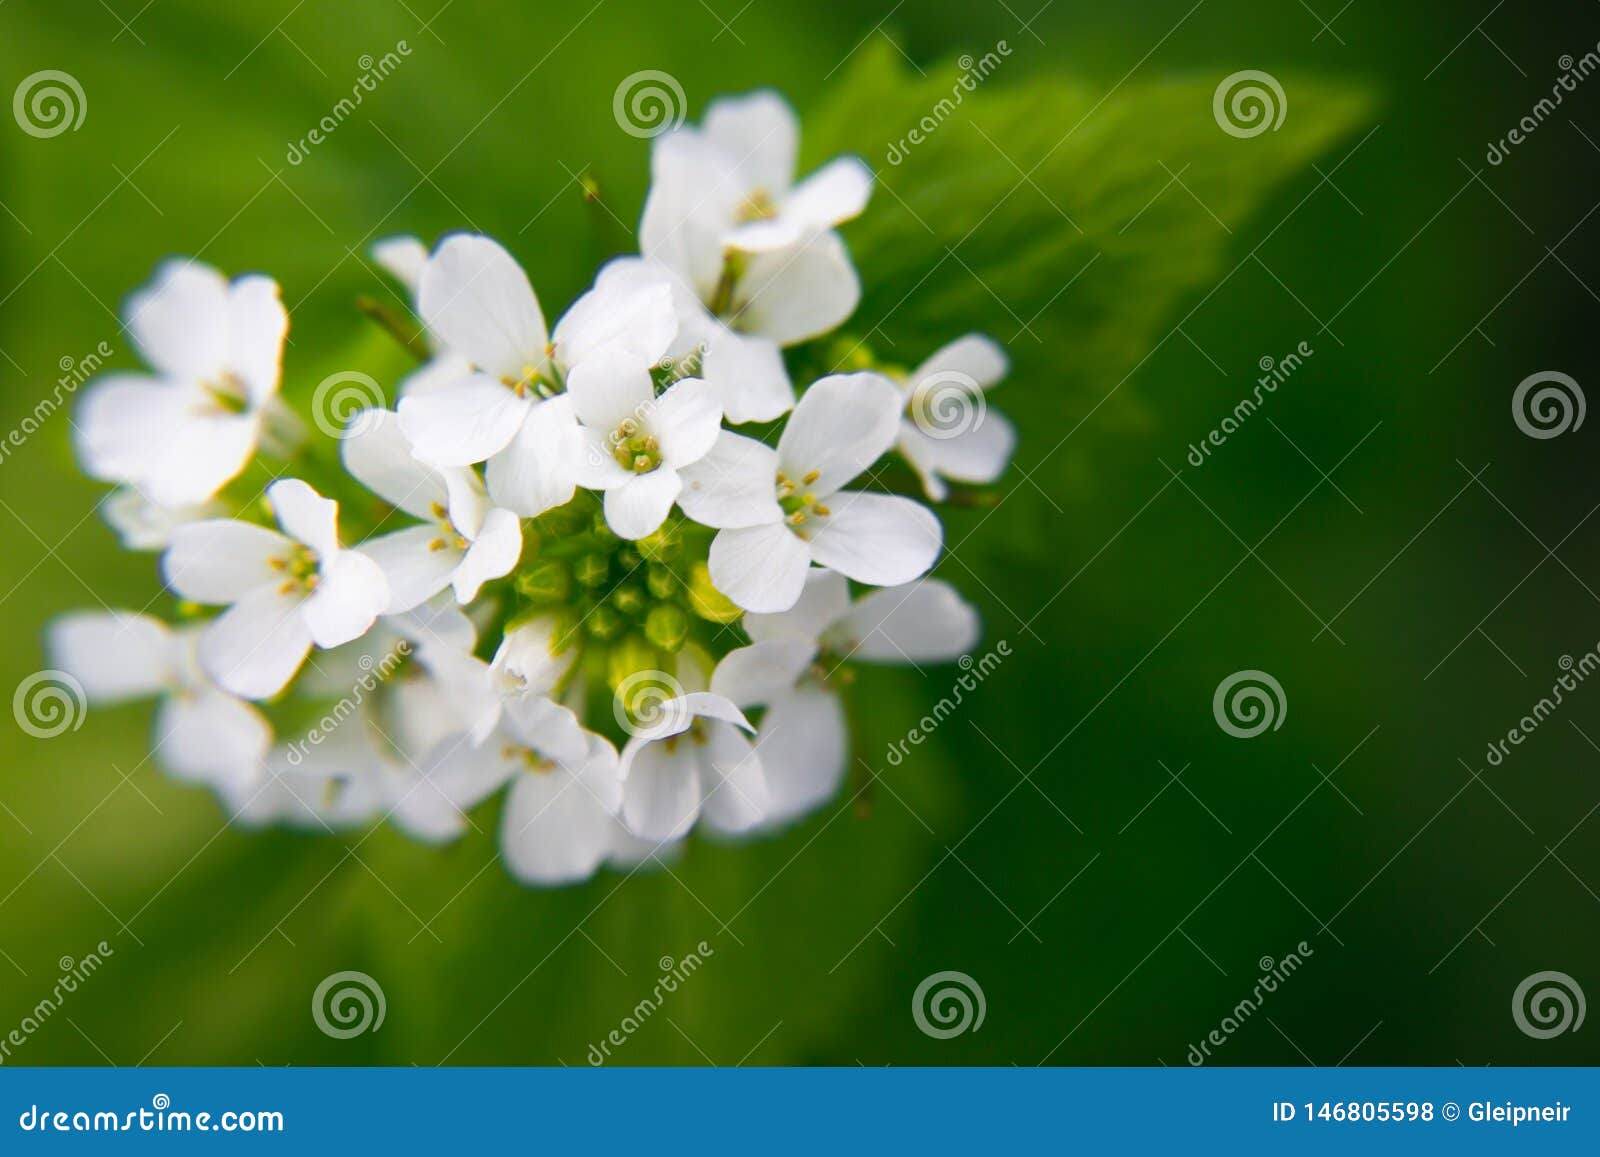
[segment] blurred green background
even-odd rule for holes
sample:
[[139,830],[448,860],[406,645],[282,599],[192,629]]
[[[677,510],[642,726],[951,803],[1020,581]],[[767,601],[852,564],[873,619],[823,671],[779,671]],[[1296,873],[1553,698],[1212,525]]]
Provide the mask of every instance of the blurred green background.
[[[60,364],[107,342],[132,366],[116,309],[169,253],[278,277],[294,317],[285,388],[297,400],[334,369],[399,369],[352,301],[393,292],[364,256],[378,236],[481,228],[522,258],[553,317],[630,238],[646,185],[648,143],[618,130],[612,94],[631,72],[664,69],[683,85],[692,118],[718,93],[778,86],[803,114],[803,164],[858,150],[881,174],[869,213],[846,230],[867,290],[848,332],[912,363],[948,337],[981,328],[1012,348],[1015,371],[992,400],[1023,432],[997,508],[943,511],[952,552],[939,571],[971,596],[1013,656],[899,767],[882,755],[951,686],[957,671],[864,671],[853,693],[860,806],[842,801],[783,837],[736,847],[696,841],[673,868],[546,894],[517,887],[495,861],[491,804],[477,836],[435,851],[388,831],[337,838],[227,830],[209,795],[169,782],[145,757],[148,708],[95,709],[80,730],[42,741],[6,724],[0,786],[0,1035],[50,993],[58,962],[107,941],[116,954],[7,1064],[578,1063],[655,985],[660,961],[708,942],[715,954],[614,1056],[616,1063],[1176,1064],[1251,991],[1263,964],[1308,943],[1306,964],[1214,1054],[1216,1063],[1579,1063],[1600,1060],[1600,1024],[1542,1041],[1519,1032],[1508,1005],[1524,976],[1557,969],[1600,996],[1600,685],[1583,687],[1499,768],[1483,755],[1600,636],[1597,422],[1539,441],[1511,421],[1511,391],[1532,372],[1562,369],[1593,390],[1600,80],[1581,87],[1498,167],[1484,156],[1600,35],[1594,5],[1541,5],[1539,19],[1457,5],[1195,0],[1116,5],[938,0],[798,7],[773,0],[545,5],[430,0],[9,2],[0,8],[4,92],[42,68],[71,72],[88,99],[82,128],[45,140],[0,127],[0,427],[13,428],[53,386]],[[42,667],[41,626],[69,607],[146,605],[155,591],[155,557],[123,553],[92,509],[104,491],[77,474],[63,414],[0,463],[0,691]],[[388,997],[382,1030],[344,1042],[319,1033],[308,1008],[319,980],[346,968],[371,973]],[[1223,733],[1210,707],[1219,681],[1247,667],[1271,671],[1288,699],[1281,727],[1247,742]],[[987,998],[982,1028],[945,1041],[919,1032],[909,1007],[920,980],[944,969],[969,974]],[[1213,121],[1212,91],[1242,68],[1270,71],[1288,98],[1280,130],[1239,140]],[[1185,458],[1275,360],[1306,342],[1315,353],[1202,467]],[[885,155],[979,57],[1006,41],[1005,62],[900,165]],[[378,58],[405,40],[411,55],[300,164],[286,154]],[[575,176],[596,178],[604,205],[585,205]]]

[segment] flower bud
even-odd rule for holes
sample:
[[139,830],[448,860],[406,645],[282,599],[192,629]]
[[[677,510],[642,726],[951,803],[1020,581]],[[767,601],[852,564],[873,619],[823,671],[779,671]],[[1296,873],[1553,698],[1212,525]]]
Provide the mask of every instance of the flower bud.
[[645,622],[645,634],[652,644],[670,653],[676,653],[687,639],[690,623],[687,615],[678,605],[667,603],[658,603],[650,609]]

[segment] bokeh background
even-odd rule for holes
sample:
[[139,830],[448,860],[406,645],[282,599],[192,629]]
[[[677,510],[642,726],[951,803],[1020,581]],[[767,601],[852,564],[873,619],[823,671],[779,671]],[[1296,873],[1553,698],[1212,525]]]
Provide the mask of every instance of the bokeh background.
[[[131,366],[118,304],[169,253],[277,276],[294,313],[285,390],[301,401],[326,373],[357,366],[389,378],[400,365],[352,305],[360,293],[398,300],[365,256],[376,237],[474,227],[503,239],[529,268],[552,316],[631,235],[646,184],[648,143],[619,130],[611,102],[623,77],[658,68],[681,83],[692,118],[717,94],[772,84],[802,111],[805,164],[858,150],[882,178],[868,215],[846,229],[867,293],[847,332],[909,362],[971,328],[1008,343],[1015,371],[993,399],[1023,431],[996,507],[945,511],[951,552],[939,572],[966,590],[1012,656],[898,767],[883,754],[953,684],[957,670],[864,671],[853,693],[859,757],[848,799],[780,838],[738,847],[696,841],[674,867],[547,894],[517,887],[495,861],[491,804],[476,837],[433,851],[386,830],[337,838],[229,829],[209,796],[168,781],[146,758],[148,708],[94,709],[80,729],[47,741],[0,727],[0,1034],[51,991],[58,963],[107,942],[116,954],[7,1064],[576,1064],[653,989],[661,964],[707,942],[715,954],[620,1050],[614,1063],[1175,1064],[1251,992],[1263,965],[1307,944],[1304,966],[1214,1052],[1214,1064],[1581,1063],[1600,1060],[1600,1023],[1539,1040],[1517,1028],[1511,994],[1532,973],[1557,969],[1600,996],[1600,683],[1583,687],[1499,767],[1484,754],[1600,636],[1600,418],[1550,440],[1527,437],[1510,412],[1517,383],[1551,369],[1595,390],[1600,79],[1588,79],[1498,166],[1484,155],[1600,37],[1597,7],[1197,0],[1101,5],[1044,0],[512,4],[433,0],[105,0],[98,4],[11,0],[0,7],[0,89],[48,67],[77,77],[88,102],[80,129],[42,140],[0,124],[0,426],[10,429],[103,339]],[[0,692],[42,667],[42,625],[73,606],[144,606],[155,592],[155,557],[120,552],[71,456],[66,413],[0,462]],[[345,1041],[318,1032],[309,1005],[321,978],[348,968],[370,973],[388,997],[382,1030]],[[944,969],[965,972],[985,993],[982,1027],[947,1040],[924,1035],[910,1013],[917,984]],[[1218,128],[1211,94],[1241,69],[1270,71],[1288,100],[1280,129],[1243,140]],[[1212,716],[1216,685],[1251,667],[1274,674],[1288,703],[1278,730],[1236,740]],[[1185,458],[1275,360],[1305,342],[1315,353],[1202,467]],[[378,58],[405,40],[411,55],[299,165],[286,154]],[[1004,62],[900,165],[886,154],[980,56],[1006,42]]]

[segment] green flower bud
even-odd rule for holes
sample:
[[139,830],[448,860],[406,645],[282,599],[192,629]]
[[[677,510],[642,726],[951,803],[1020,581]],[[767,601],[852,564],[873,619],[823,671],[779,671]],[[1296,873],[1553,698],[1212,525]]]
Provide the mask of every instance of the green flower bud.
[[644,558],[659,562],[669,562],[678,555],[682,544],[681,531],[674,525],[664,525],[655,532],[638,541],[636,545],[639,552]]
[[606,556],[598,554],[590,554],[577,559],[574,567],[575,577],[582,586],[594,588],[605,583],[609,576],[609,560]]
[[697,615],[712,622],[729,623],[736,621],[744,612],[717,589],[710,580],[708,566],[704,563],[696,563],[692,569],[689,585],[691,606]]
[[670,603],[659,603],[650,609],[644,628],[646,637],[656,646],[669,653],[676,653],[687,639],[690,623],[688,615],[678,606]]
[[514,584],[517,591],[532,601],[543,603],[562,603],[570,596],[572,585],[572,575],[567,566],[559,560],[551,558],[537,559],[517,572]]
[[618,611],[631,617],[635,617],[644,612],[647,602],[645,594],[635,584],[620,587],[612,597],[612,602]]
[[663,665],[661,654],[646,639],[636,634],[629,634],[611,648],[607,657],[607,672],[608,684],[614,689],[637,672],[660,670]]
[[602,606],[594,609],[584,620],[584,626],[590,635],[601,640],[608,640],[620,635],[627,625],[624,619],[609,607]]
[[673,597],[682,584],[670,569],[659,564],[651,564],[647,570],[646,586],[651,596],[659,600],[665,600]]

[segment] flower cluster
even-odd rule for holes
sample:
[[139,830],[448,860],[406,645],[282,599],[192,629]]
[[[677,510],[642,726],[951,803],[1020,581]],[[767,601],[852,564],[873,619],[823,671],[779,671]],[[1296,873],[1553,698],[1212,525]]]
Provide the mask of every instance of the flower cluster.
[[[519,880],[555,885],[667,852],[696,827],[729,835],[782,827],[830,800],[845,777],[848,741],[840,693],[854,663],[951,662],[978,641],[977,614],[948,584],[925,577],[943,548],[940,519],[881,475],[898,467],[935,503],[959,485],[993,482],[1009,462],[1015,432],[981,397],[1007,370],[1003,350],[978,334],[959,338],[911,370],[886,363],[856,342],[833,372],[797,388],[784,351],[832,333],[855,311],[861,284],[836,227],[866,209],[873,177],[857,158],[841,158],[796,181],[797,122],[779,96],[762,91],[713,103],[703,121],[657,138],[638,255],[613,259],[551,328],[526,273],[504,248],[481,234],[450,234],[431,251],[412,237],[381,241],[372,256],[407,289],[427,358],[395,387],[397,402],[342,415],[337,442],[318,442],[279,393],[288,314],[271,279],[226,277],[194,261],[171,261],[127,305],[127,327],[150,373],[110,373],[93,383],[78,413],[77,452],[89,475],[116,485],[106,516],[129,549],[159,551],[174,624],[136,613],[70,613],[51,627],[53,663],[77,677],[95,703],[159,695],[155,754],[172,774],[213,789],[236,820],[331,830],[386,819],[422,841],[447,842],[470,828],[474,806],[503,791],[501,854]],[[951,402],[973,422],[939,423]]]

